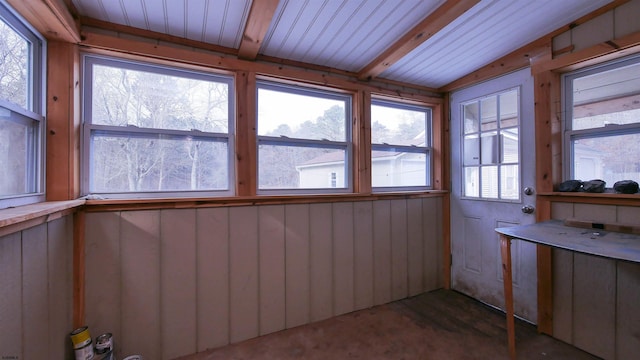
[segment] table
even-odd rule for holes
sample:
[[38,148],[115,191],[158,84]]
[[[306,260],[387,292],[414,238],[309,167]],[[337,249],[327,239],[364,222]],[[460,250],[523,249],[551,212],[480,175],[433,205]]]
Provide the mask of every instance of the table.
[[516,358],[515,345],[515,331],[512,280],[511,249],[511,240],[517,239],[539,244],[586,254],[599,256],[612,259],[630,261],[640,263],[640,235],[603,230],[604,224],[594,223],[588,228],[567,226],[560,220],[550,220],[533,224],[509,227],[496,228],[495,231],[500,234],[500,241],[504,288],[505,306],[507,326],[509,354],[512,360]]

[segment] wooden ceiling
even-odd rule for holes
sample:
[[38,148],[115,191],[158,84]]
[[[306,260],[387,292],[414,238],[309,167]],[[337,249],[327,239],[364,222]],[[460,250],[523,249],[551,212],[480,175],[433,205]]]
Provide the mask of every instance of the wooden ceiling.
[[[363,80],[378,78],[437,89],[445,86],[553,31],[612,2],[611,0],[333,0],[65,0],[70,8],[70,12],[78,16],[81,24],[158,37],[165,36],[173,40],[185,39],[189,44],[200,43],[211,49],[245,59],[278,62],[290,62],[316,68],[329,68],[354,75]],[[38,0],[50,3],[64,0]]]

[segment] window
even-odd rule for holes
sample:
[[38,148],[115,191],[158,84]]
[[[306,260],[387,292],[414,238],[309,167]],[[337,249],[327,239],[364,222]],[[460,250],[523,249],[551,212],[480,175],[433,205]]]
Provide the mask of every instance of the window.
[[16,15],[1,1],[0,6],[0,98],[0,168],[4,174],[0,178],[0,208],[44,201],[44,158],[43,154],[44,108],[43,83],[45,43],[42,37],[38,34],[23,20]]
[[622,180],[639,180],[640,176],[640,99],[640,56],[634,56],[563,75],[565,120],[565,153],[567,166],[564,175],[566,179],[590,180],[597,179],[604,180],[609,188],[616,182]]
[[519,129],[520,121],[519,106],[520,100],[519,89],[515,88],[485,97],[479,98],[462,104],[463,134],[463,193],[466,198],[481,198],[489,200],[505,200],[512,201],[519,200],[520,176],[520,150]]
[[393,190],[422,189],[431,188],[431,169],[432,165],[431,146],[431,112],[429,108],[382,100],[373,99],[371,109],[371,126],[372,148],[371,160],[372,184],[373,189],[388,191]]
[[233,143],[233,107],[229,95],[233,93],[231,77],[92,55],[84,55],[84,160],[83,184],[84,192],[119,197],[193,196],[200,194],[223,195],[231,194]]
[[[351,191],[351,141],[351,96],[333,92],[260,81],[257,88],[258,156],[258,192],[263,193],[273,192],[286,193],[309,193]],[[328,185],[326,178],[332,179]]]

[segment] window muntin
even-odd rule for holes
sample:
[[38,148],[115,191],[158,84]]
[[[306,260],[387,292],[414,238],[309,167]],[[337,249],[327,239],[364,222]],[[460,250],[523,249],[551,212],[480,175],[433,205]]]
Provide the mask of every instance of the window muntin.
[[[334,92],[264,81],[259,81],[257,87],[258,193],[307,193],[346,192],[352,190],[351,177],[351,96]],[[326,181],[332,173],[336,174],[335,183]]]
[[372,187],[378,191],[429,189],[431,185],[432,152],[431,147],[431,109],[423,107],[379,99],[373,99],[371,107],[371,124],[372,150],[371,159]]
[[14,13],[4,2],[0,2],[0,55],[3,59],[0,63],[0,168],[5,173],[0,178],[0,208],[15,206],[44,201],[44,149],[43,143],[44,116],[44,82],[43,78],[44,68],[45,40],[29,26],[27,22]]
[[84,134],[85,148],[84,171],[84,192],[121,197],[193,196],[197,193],[209,195],[229,195],[231,191],[233,137],[232,132],[233,106],[228,95],[233,94],[231,77],[84,54]]
[[640,138],[640,56],[632,56],[563,75],[563,104],[565,111],[565,149],[566,165],[564,175],[565,179],[591,180],[596,179],[604,180],[609,188],[616,182],[622,180],[638,180],[640,176],[640,152],[637,145]]
[[461,108],[463,119],[463,197],[513,201],[519,200],[520,169],[519,165],[520,157],[519,125],[520,121],[519,106],[519,88],[514,88],[500,93],[477,99],[462,104]]

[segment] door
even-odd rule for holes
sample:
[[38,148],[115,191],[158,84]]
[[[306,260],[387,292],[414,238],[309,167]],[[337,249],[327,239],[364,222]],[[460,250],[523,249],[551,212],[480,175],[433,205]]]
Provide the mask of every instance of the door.
[[[455,92],[451,96],[452,191],[451,207],[452,288],[493,306],[504,310],[504,302],[499,238],[494,228],[535,223],[535,185],[533,81],[528,68],[496,79]],[[516,315],[534,323],[537,319],[536,246],[519,240],[512,243],[513,280]]]

